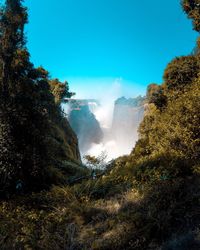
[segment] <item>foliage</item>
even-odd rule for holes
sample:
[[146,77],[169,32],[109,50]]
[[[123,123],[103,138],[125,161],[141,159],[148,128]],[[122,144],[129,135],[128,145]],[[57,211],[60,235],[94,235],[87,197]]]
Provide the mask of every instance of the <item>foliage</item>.
[[50,89],[55,98],[55,103],[60,105],[64,97],[67,98],[71,98],[74,94],[75,93],[69,92],[69,87],[67,82],[66,81],[63,83],[61,82],[57,79],[53,79],[49,81]]
[[106,151],[102,151],[100,155],[96,157],[94,157],[96,156],[86,155],[83,157],[86,162],[86,166],[89,168],[93,169],[104,170],[106,166],[107,165],[105,161],[107,157]]
[[197,160],[199,156],[199,126],[198,126],[200,117],[199,114],[199,91],[200,93],[199,84],[199,78],[191,84],[192,85],[185,88],[181,95],[179,91],[179,96],[174,102],[174,99],[168,101],[168,105],[166,110],[162,112],[152,108],[146,116],[140,128],[141,137],[145,140],[148,140],[148,144],[151,148],[151,155],[158,154],[164,152],[169,152],[173,155],[177,155],[185,158],[183,159]]
[[165,85],[168,90],[178,90],[182,88],[186,85],[191,84],[194,79],[196,78],[198,73],[200,69],[200,62],[198,57],[196,56],[181,56],[183,57],[178,57],[173,60],[168,65],[166,69],[165,68],[164,77],[163,75]]
[[148,103],[152,103],[156,105],[155,106],[159,109],[163,109],[166,106],[167,102],[167,98],[165,94],[164,95],[164,91],[163,86],[162,86],[155,84],[150,84],[147,88],[147,94],[146,96]]
[[[80,157],[78,149],[76,137],[61,112],[60,108],[54,100],[54,93],[56,101],[60,102],[64,95],[71,96],[67,85],[63,85],[60,91],[59,96],[60,100],[57,100],[58,91],[53,90],[53,95],[51,92],[51,86],[49,82],[56,82],[50,79],[47,71],[41,67],[35,69],[29,58],[30,56],[25,46],[24,27],[27,21],[27,14],[26,9],[21,3],[21,1],[7,0],[4,7],[2,7],[0,15],[0,108],[0,196],[8,196],[16,191],[16,183],[20,180],[23,184],[24,191],[37,190],[48,187],[58,178],[52,179],[51,169],[54,173],[60,170],[53,170],[62,161],[71,159],[80,163]],[[48,148],[52,141],[56,141],[57,145],[56,150],[61,151],[62,156],[55,156],[53,160],[48,154],[54,150]],[[55,86],[63,84],[57,81]],[[68,137],[69,133],[70,139]]]
[[[200,76],[199,57],[198,53],[190,56],[180,57],[173,60],[167,67],[164,74],[164,83],[160,85],[153,84],[148,87],[146,110],[144,119],[139,128],[140,137],[130,155],[121,157],[110,163],[107,169],[102,175],[95,179],[84,180],[77,184],[66,185],[72,176],[89,175],[89,170],[80,166],[76,137],[61,112],[59,105],[64,96],[65,88],[59,81],[49,79],[48,72],[42,68],[35,69],[29,61],[29,55],[25,48],[15,50],[15,54],[12,58],[12,65],[18,72],[14,83],[3,67],[4,60],[9,58],[1,56],[2,79],[1,84],[1,90],[5,95],[8,90],[12,97],[12,102],[4,98],[0,103],[1,118],[0,125],[0,157],[1,181],[4,193],[9,191],[9,187],[18,179],[19,171],[23,165],[22,172],[31,183],[43,180],[46,185],[52,182],[63,186],[55,186],[49,190],[22,196],[15,195],[10,199],[2,201],[0,205],[0,243],[2,249],[36,249],[107,250],[180,249],[200,249],[199,231],[200,218],[199,214],[200,198],[200,101]],[[185,11],[192,17],[198,14],[198,1],[188,1],[183,1]],[[101,160],[90,156],[85,156],[91,166],[100,164]],[[44,164],[44,169],[37,168],[41,159],[47,163],[45,155],[49,155],[48,166]],[[32,172],[31,162],[35,162],[35,172]],[[31,145],[37,145],[34,152]],[[25,166],[21,163],[28,159]],[[29,139],[28,144],[26,140],[27,134]],[[20,130],[20,136],[15,132]],[[37,158],[43,152],[42,158]],[[195,19],[195,25],[199,24]],[[15,82],[15,88],[11,87]],[[24,95],[20,96],[21,90]]]
[[[5,201],[0,204],[0,240],[2,249],[16,249],[20,248],[29,249],[73,249],[71,250],[96,249],[100,250],[109,249],[135,249],[139,250],[146,249],[159,249],[162,245],[166,247],[175,237],[183,246],[189,244],[200,244],[191,238],[182,242],[180,237],[187,234],[188,229],[195,238],[194,232],[198,232],[199,217],[197,217],[199,206],[199,179],[196,177],[185,178],[179,178],[169,180],[159,180],[155,182],[155,185],[147,186],[138,192],[136,188],[132,187],[120,194],[117,190],[115,196],[112,195],[106,199],[102,199],[89,193],[87,194],[78,185],[71,187],[53,187],[49,192],[45,191],[22,197],[17,197],[9,201]],[[110,189],[116,186],[110,183]],[[85,188],[89,183],[85,182]],[[96,187],[94,182],[93,191]],[[107,182],[104,182],[104,187]]]
[[199,33],[200,29],[200,1],[198,0],[182,0],[182,5],[183,9],[186,13],[191,20],[192,18],[194,30],[198,31]]
[[197,40],[196,44],[193,50],[193,54],[197,56],[200,56],[200,37],[198,37]]
[[[0,170],[3,181],[0,184],[1,193],[12,192],[15,187],[14,184],[17,179],[23,179],[28,189],[31,186],[37,189],[37,183],[45,183],[46,174],[45,165],[48,160],[45,144],[45,131],[49,131],[46,116],[42,109],[43,107],[38,105],[36,87],[33,83],[33,79],[28,77],[28,73],[32,66],[29,62],[29,56],[24,47],[25,42],[23,33],[24,25],[27,21],[26,10],[22,6],[20,1],[6,1],[6,5],[2,12],[0,23],[1,29],[1,49],[0,53],[1,75],[1,80],[0,84],[1,88],[0,94],[1,98],[0,108],[1,118],[1,128],[0,132],[1,140],[0,158],[1,166]],[[16,162],[12,157],[16,154]]]

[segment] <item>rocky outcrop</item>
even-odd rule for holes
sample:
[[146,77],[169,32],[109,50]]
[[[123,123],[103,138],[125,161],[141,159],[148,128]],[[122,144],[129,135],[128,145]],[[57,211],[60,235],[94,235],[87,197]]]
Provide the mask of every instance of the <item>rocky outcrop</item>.
[[53,163],[53,166],[60,171],[60,169],[63,173],[63,169],[65,169],[66,175],[67,177],[71,175],[70,172],[71,167],[71,163],[77,166],[81,166],[81,159],[78,144],[78,140],[76,135],[72,129],[67,119],[63,117],[63,118],[58,121],[51,120],[50,125],[50,132],[49,137],[47,142],[48,144],[48,153],[49,157]]
[[78,138],[79,143],[79,147],[82,154],[86,153],[93,143],[97,144],[101,142],[103,137],[103,133],[98,122],[95,117],[91,110],[94,109],[97,104],[98,106],[98,102],[94,100],[76,100],[74,99],[69,102],[70,109],[69,107],[69,112],[68,119],[71,126]]
[[112,132],[115,139],[118,143],[127,148],[131,150],[138,138],[138,128],[143,118],[144,114],[144,104],[145,98],[140,96],[139,97],[126,99],[125,97],[120,98],[116,100],[114,110],[112,128]]

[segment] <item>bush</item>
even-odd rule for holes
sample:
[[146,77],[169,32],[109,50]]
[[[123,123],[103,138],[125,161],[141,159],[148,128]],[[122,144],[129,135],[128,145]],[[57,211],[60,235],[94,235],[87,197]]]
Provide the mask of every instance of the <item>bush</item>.
[[197,76],[200,71],[200,63],[198,57],[194,56],[181,56],[183,57],[178,57],[173,60],[168,65],[164,72],[164,77],[163,75],[164,81],[164,85],[167,89],[168,90],[178,90],[182,89],[185,85],[191,84],[192,82]]

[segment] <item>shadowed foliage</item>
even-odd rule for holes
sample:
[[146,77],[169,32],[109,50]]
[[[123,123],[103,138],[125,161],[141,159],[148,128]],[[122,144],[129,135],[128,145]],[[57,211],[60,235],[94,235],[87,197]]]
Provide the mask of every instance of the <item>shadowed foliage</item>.
[[[77,143],[77,139],[61,112],[60,104],[64,96],[71,97],[67,83],[61,83],[57,80],[50,80],[47,71],[42,68],[35,68],[29,59],[29,54],[25,46],[24,26],[27,22],[27,13],[20,1],[12,0],[7,0],[5,4],[1,9],[0,22],[0,123],[0,194],[4,196],[16,192],[16,183],[20,181],[26,191],[43,189],[56,181],[61,174],[58,173],[62,161],[69,161],[80,162],[80,158]],[[54,160],[49,156],[50,150],[54,156]],[[55,150],[60,151],[56,156]],[[56,146],[52,146],[53,141]],[[55,176],[57,171],[57,177]]]
[[190,19],[192,19],[193,23],[193,26],[195,30],[199,32],[200,30],[200,1],[198,0],[182,0],[182,5],[184,10],[187,14]]

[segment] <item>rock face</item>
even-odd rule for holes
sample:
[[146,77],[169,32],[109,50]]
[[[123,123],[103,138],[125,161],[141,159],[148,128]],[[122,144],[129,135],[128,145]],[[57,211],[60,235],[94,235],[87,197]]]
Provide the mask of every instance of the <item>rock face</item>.
[[54,164],[56,166],[60,169],[64,162],[71,162],[75,163],[79,165],[81,164],[81,159],[79,150],[78,145],[78,140],[76,135],[72,129],[67,119],[68,118],[63,118],[58,120],[60,121],[58,122],[52,120],[50,124],[51,133],[51,136],[49,136],[48,143],[49,147],[48,148],[49,152],[48,153]]
[[79,100],[73,99],[68,102],[69,106],[69,114],[68,119],[71,126],[78,138],[79,143],[79,147],[82,155],[87,152],[93,143],[97,144],[101,142],[103,138],[103,133],[100,127],[99,123],[96,119],[94,115],[94,114],[90,111],[95,109],[96,105],[98,105],[98,102],[94,100]]
[[138,138],[138,128],[143,118],[144,114],[144,104],[145,98],[140,96],[136,98],[131,98],[127,99],[123,97],[116,100],[114,108],[113,119],[112,128],[112,132],[113,136],[117,142],[120,145],[130,151],[133,147]]

